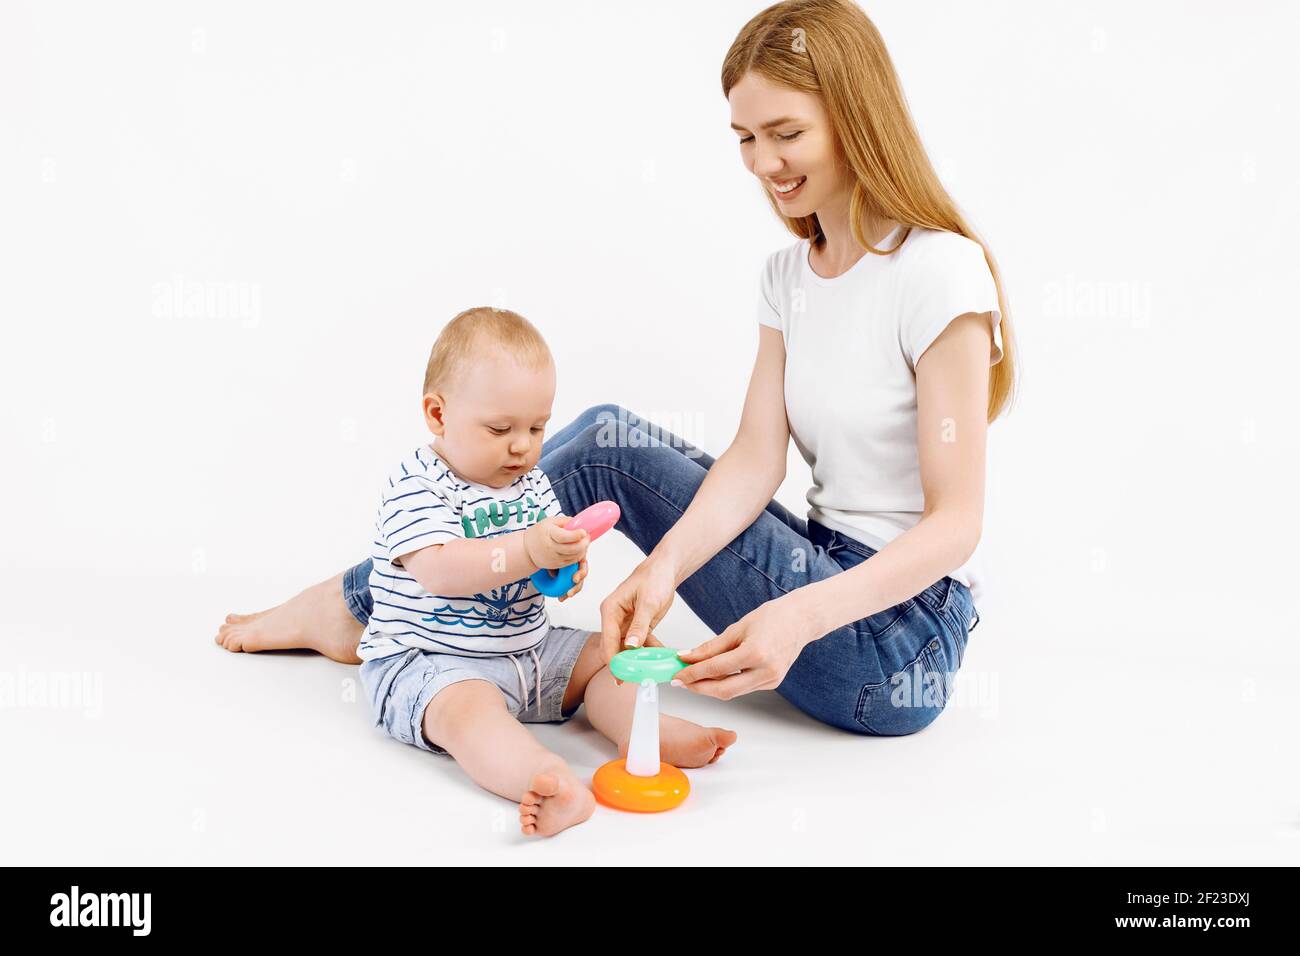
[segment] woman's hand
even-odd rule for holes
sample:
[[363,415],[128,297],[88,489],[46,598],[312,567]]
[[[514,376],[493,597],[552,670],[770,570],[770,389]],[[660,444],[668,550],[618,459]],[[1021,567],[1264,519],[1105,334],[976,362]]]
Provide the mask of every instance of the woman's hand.
[[675,572],[662,560],[646,558],[600,605],[602,631],[601,648],[606,664],[625,646],[662,646],[653,634],[653,630],[669,610],[675,594]]
[[758,690],[773,689],[779,686],[805,646],[820,637],[809,623],[809,616],[797,607],[787,596],[764,603],[730,626],[719,636],[679,655],[689,665],[677,673],[674,681],[694,692],[724,700],[728,700]]

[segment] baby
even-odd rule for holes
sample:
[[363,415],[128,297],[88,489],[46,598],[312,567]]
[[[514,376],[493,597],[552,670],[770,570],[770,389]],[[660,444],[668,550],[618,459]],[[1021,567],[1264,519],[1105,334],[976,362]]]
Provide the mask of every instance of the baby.
[[[537,467],[555,390],[555,370],[549,350],[535,326],[511,311],[477,307],[458,314],[444,329],[433,346],[425,374],[423,412],[434,442],[419,447],[395,468],[382,489],[372,553],[374,569],[369,581],[375,608],[359,644],[360,674],[379,725],[399,740],[440,754],[450,754],[479,786],[518,803],[522,832],[549,836],[590,817],[595,799],[562,758],[543,747],[522,723],[565,721],[585,702],[591,724],[626,754],[636,686],[617,684],[602,659],[598,633],[549,625],[544,599],[528,579],[534,571],[581,563],[574,586],[561,601],[580,592],[586,573],[587,532],[566,530],[559,502],[546,475]],[[663,759],[682,768],[714,762],[737,737],[734,733],[663,715],[660,730]]]

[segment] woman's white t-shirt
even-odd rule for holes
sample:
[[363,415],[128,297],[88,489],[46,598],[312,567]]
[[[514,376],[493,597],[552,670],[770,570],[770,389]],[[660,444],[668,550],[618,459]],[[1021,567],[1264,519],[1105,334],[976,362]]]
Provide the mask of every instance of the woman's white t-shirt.
[[[809,243],[806,239],[770,255],[764,269],[758,306],[759,323],[781,330],[785,347],[784,396],[791,435],[812,472],[813,484],[807,495],[811,519],[877,549],[918,523],[925,506],[918,463],[916,362],[952,320],[966,313],[992,313],[993,337],[990,366],[1001,360],[1000,312],[996,287],[979,243],[955,233],[911,227],[900,249],[886,256],[867,253],[845,273],[833,278],[819,277],[808,263]],[[969,587],[977,603],[985,589],[977,551],[950,576]],[[875,247],[892,250],[906,229],[901,225]]]

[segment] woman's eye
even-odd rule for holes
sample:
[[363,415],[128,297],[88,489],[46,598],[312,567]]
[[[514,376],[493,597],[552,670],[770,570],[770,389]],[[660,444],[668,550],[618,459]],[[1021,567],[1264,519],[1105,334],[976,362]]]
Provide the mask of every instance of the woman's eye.
[[790,134],[783,135],[779,135],[778,138],[782,140],[787,142],[791,141],[795,139],[800,135],[802,131],[797,131]]
[[740,144],[744,144],[752,141],[754,137],[752,135],[750,136],[742,137],[738,140]]

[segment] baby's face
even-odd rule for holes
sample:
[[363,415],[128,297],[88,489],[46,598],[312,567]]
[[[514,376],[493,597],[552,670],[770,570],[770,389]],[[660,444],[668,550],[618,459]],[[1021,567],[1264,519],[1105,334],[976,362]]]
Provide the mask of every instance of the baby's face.
[[554,365],[548,361],[538,369],[519,364],[509,357],[490,355],[469,361],[445,394],[425,397],[426,422],[435,436],[434,448],[463,479],[500,489],[535,467],[540,457],[545,427],[550,417],[556,385]]

